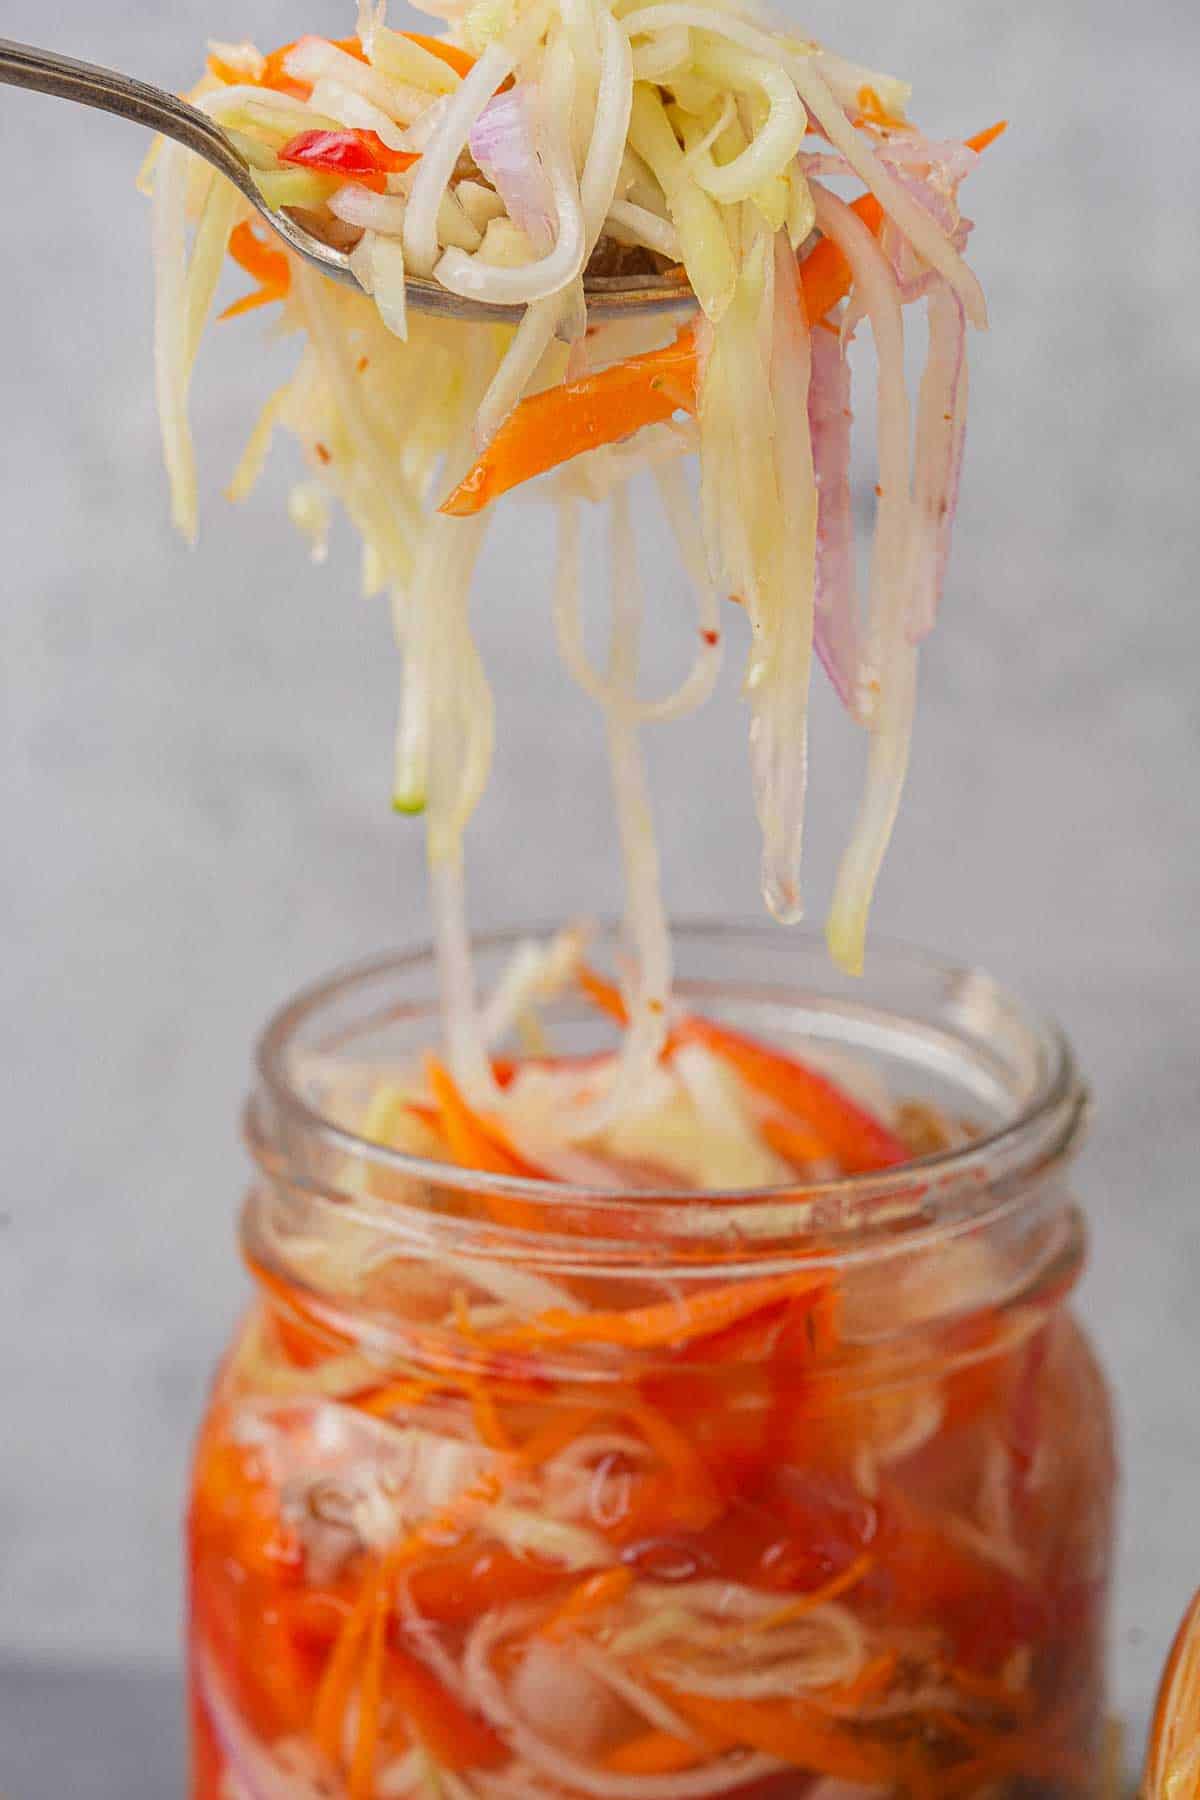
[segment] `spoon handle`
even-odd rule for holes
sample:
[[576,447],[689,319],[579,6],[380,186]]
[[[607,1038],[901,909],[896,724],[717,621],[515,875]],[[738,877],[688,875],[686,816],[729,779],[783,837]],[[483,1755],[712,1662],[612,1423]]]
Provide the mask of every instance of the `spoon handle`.
[[80,103],[125,118],[173,140],[206,160],[236,186],[276,234],[302,257],[336,279],[356,285],[346,255],[321,241],[284,213],[267,209],[241,154],[218,125],[203,112],[172,93],[107,68],[85,63],[44,49],[0,38],[0,82]]
[[0,38],[0,83],[41,92],[103,110],[172,138],[207,159],[257,203],[257,197],[244,163],[222,131],[199,110],[169,92],[107,68],[85,63],[44,49]]

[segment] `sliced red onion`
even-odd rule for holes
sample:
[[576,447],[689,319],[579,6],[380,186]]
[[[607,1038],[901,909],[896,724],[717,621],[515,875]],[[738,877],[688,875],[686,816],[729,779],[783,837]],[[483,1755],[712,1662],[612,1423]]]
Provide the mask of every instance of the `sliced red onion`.
[[812,371],[808,408],[818,500],[818,522],[814,643],[819,657],[841,701],[853,711],[859,661],[859,639],[855,541],[850,482],[851,432],[851,375],[843,343],[831,333],[818,329],[812,337]]
[[510,218],[526,233],[539,256],[544,256],[553,245],[557,214],[550,182],[539,156],[529,98],[521,83],[493,97],[471,128],[468,141],[472,157],[503,199]]
[[909,631],[912,642],[920,641],[934,626],[944,582],[959,494],[966,428],[968,383],[965,316],[958,296],[938,278],[928,298],[929,351],[919,399],[915,457],[915,525],[914,570]]
[[[972,224],[959,213],[958,188],[977,160],[977,153],[963,143],[931,141],[912,131],[879,145],[876,155],[894,179],[934,221],[959,255],[964,251]],[[940,278],[891,217],[885,216],[879,240],[896,274],[903,303],[908,304],[924,296]],[[845,157],[832,152],[800,157],[805,176],[849,176],[854,173]]]

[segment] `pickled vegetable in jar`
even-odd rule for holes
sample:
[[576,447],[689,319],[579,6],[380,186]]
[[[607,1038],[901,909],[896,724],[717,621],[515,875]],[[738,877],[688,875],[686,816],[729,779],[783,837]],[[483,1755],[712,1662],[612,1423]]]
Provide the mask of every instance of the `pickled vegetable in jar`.
[[[440,1059],[434,969],[426,955],[378,961],[313,989],[276,1018],[262,1040],[246,1127],[257,1170],[241,1226],[255,1296],[218,1376],[197,1451],[189,1530],[193,1800],[567,1800],[763,1800],[1094,1797],[1102,1769],[1114,1458],[1106,1387],[1068,1304],[1084,1259],[1082,1220],[1065,1180],[1086,1102],[1067,1044],[982,975],[908,953],[877,952],[865,984],[840,977],[813,942],[769,931],[680,931],[678,1003],[660,1086],[615,1124],[553,1151],[550,1112],[537,1145],[520,1107],[499,1118],[476,1111]],[[504,1021],[493,1007],[497,1081],[592,1104],[612,1050],[605,984],[580,972]],[[494,996],[512,992],[513,938],[478,947]]]

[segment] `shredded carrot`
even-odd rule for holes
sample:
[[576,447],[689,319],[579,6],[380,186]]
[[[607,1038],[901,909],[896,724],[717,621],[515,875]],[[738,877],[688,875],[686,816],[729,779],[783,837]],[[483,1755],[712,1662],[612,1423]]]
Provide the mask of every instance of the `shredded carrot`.
[[1008,120],[998,122],[991,127],[971,137],[966,140],[967,147],[980,154],[1001,137],[1008,130]]
[[390,1413],[421,1403],[433,1393],[444,1391],[446,1384],[442,1379],[407,1378],[354,1398],[353,1403],[358,1410],[375,1417],[384,1417]]
[[578,985],[599,1011],[605,1014],[619,1026],[625,1028],[628,1024],[628,1013],[624,1000],[615,984],[609,981],[586,965],[581,965],[577,972]]
[[[624,438],[646,425],[664,422],[677,410],[695,412],[698,392],[698,363],[695,330],[690,324],[664,349],[625,359],[594,375],[529,396],[515,408],[469,472],[443,503],[440,511],[456,516],[473,515],[513,488],[592,448]],[[799,266],[799,285],[811,326],[826,317],[849,293],[853,278],[849,263],[831,240],[822,239]],[[853,210],[876,235],[882,227],[883,209],[869,192],[853,202]],[[970,147],[981,152],[1006,129],[1002,124],[967,141]]]
[[386,1631],[390,1610],[390,1597],[382,1583],[375,1595],[366,1653],[358,1693],[358,1714],[356,1736],[348,1783],[348,1800],[371,1800],[375,1785],[375,1765],[379,1734],[379,1718]]
[[209,75],[227,86],[239,85],[245,83],[257,85],[253,76],[249,76],[210,51],[206,59],[206,68]]
[[349,1701],[360,1647],[372,1624],[383,1585],[383,1565],[375,1564],[367,1572],[357,1600],[346,1620],[324,1669],[314,1708],[312,1729],[315,1743],[330,1763],[336,1766],[340,1760],[344,1722]]
[[504,1452],[511,1451],[512,1441],[502,1423],[494,1400],[485,1383],[476,1377],[464,1376],[463,1380],[468,1393],[476,1429],[483,1442],[490,1448]]
[[290,267],[286,253],[260,238],[248,221],[241,221],[230,234],[228,251],[236,263],[259,283],[258,288],[223,311],[219,317],[223,320],[230,319],[258,307],[285,298],[290,287]]
[[218,322],[227,322],[266,305],[286,299],[287,289],[262,286],[229,305],[218,316]]
[[688,1435],[677,1429],[659,1409],[637,1395],[630,1395],[622,1401],[620,1410],[641,1432],[649,1447],[663,1465],[677,1499],[680,1516],[686,1512],[694,1529],[702,1529],[721,1515],[723,1504],[716,1485]]
[[293,1284],[251,1255],[247,1255],[245,1260],[251,1276],[267,1293],[281,1318],[294,1320],[303,1330],[313,1334],[328,1345],[332,1352],[358,1348],[358,1342],[351,1333],[339,1327],[335,1320],[344,1325],[344,1316],[331,1311],[332,1317],[327,1317],[316,1297],[304,1294]]
[[406,32],[401,35],[441,60],[462,77],[466,76],[474,66],[476,59],[467,51],[443,38],[415,32]]
[[[266,57],[265,66],[258,84],[305,99],[311,96],[312,84],[289,76],[284,67],[287,58],[301,40],[297,40],[278,48]],[[365,62],[367,58],[357,37],[326,40],[336,47],[357,60]]]
[[881,1697],[891,1686],[900,1662],[899,1654],[893,1650],[888,1650],[867,1661],[852,1680],[822,1691],[822,1704],[857,1709]]
[[690,1769],[708,1760],[722,1748],[735,1748],[734,1742],[720,1747],[708,1735],[703,1742],[676,1737],[664,1731],[655,1730],[621,1744],[604,1758],[604,1767],[613,1773],[644,1776],[674,1774]]
[[598,1418],[611,1410],[606,1398],[593,1404],[566,1409],[546,1422],[526,1440],[517,1453],[519,1463],[526,1467],[536,1467],[563,1449],[596,1424]]
[[490,1340],[505,1347],[596,1342],[634,1350],[669,1348],[714,1335],[763,1308],[784,1300],[816,1302],[826,1285],[823,1277],[812,1272],[723,1284],[690,1297],[629,1311],[568,1313],[560,1310],[546,1311],[522,1326],[505,1328]]
[[445,513],[463,517],[480,511],[505,492],[592,448],[621,439],[647,424],[667,422],[677,411],[696,411],[697,354],[694,329],[689,325],[666,348],[619,361],[602,371],[528,397],[508,416],[491,444],[440,508]]
[[[894,1757],[880,1745],[870,1745],[814,1716],[810,1710],[789,1702],[748,1700],[697,1695],[654,1682],[669,1704],[707,1734],[712,1733],[720,1743],[730,1742],[768,1754],[811,1773],[837,1777],[849,1781],[888,1781],[895,1771]],[[652,1681],[652,1672],[644,1671]]]
[[820,1587],[811,1591],[757,1620],[740,1622],[722,1633],[722,1641],[736,1642],[743,1641],[748,1634],[770,1631],[805,1616],[836,1599],[860,1583],[875,1565],[875,1557],[864,1551],[849,1567]]
[[[426,1058],[426,1069],[430,1087],[439,1110],[440,1122],[454,1162],[460,1166],[481,1173],[513,1178],[544,1178],[542,1173],[503,1142],[498,1128],[472,1111],[448,1071],[435,1057]],[[517,1199],[484,1190],[481,1196],[487,1208],[499,1222],[523,1229],[539,1229],[543,1223],[541,1210]]]
[[[312,89],[312,83],[295,79],[286,73],[284,66],[287,57],[297,46],[298,39],[280,47],[265,57],[263,67],[257,76],[247,74],[213,53],[209,54],[206,65],[209,74],[226,85],[253,85],[265,87],[299,98],[309,99]],[[358,38],[327,40],[359,61],[367,61]],[[440,50],[434,53],[443,55],[443,60],[450,61],[450,57]],[[433,40],[424,47],[432,48]]]
[[557,1637],[568,1631],[581,1620],[619,1604],[625,1597],[634,1581],[634,1572],[623,1564],[587,1577],[580,1581],[538,1627],[541,1634],[550,1637]]
[[761,1134],[768,1146],[802,1173],[810,1163],[830,1160],[832,1154],[829,1144],[811,1127],[805,1124],[771,1115],[760,1122]]
[[871,85],[864,85],[859,90],[857,97],[860,121],[885,129],[893,130],[903,128],[907,123],[903,116],[888,111],[876,90]]
[[946,1680],[970,1698],[984,1702],[996,1708],[1018,1714],[1025,1714],[1032,1710],[1035,1697],[1030,1689],[1014,1689],[998,1678],[986,1676],[968,1668],[956,1665],[946,1671]]
[[[695,412],[698,401],[698,357],[694,326],[687,325],[667,348],[624,360],[595,375],[555,387],[523,400],[512,412],[486,450],[440,509],[460,517],[478,512],[513,487],[531,479],[585,451],[626,436],[645,425],[664,422],[677,411]],[[800,267],[799,281],[810,320],[821,318],[844,298],[853,282],[849,265],[833,243],[823,239]],[[883,216],[878,202],[869,193],[854,203],[857,214],[877,233]]]
[[[465,1707],[437,1678],[425,1664],[403,1650],[394,1648],[389,1653],[387,1671],[389,1689],[416,1738],[438,1765],[455,1772],[472,1768],[493,1768],[509,1759],[508,1748],[487,1723]],[[352,1791],[350,1800],[370,1800],[367,1790],[360,1796]]]

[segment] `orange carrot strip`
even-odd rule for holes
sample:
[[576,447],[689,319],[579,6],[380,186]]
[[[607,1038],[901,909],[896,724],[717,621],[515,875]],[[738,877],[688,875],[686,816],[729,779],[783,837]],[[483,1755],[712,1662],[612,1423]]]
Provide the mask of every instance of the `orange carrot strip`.
[[402,35],[444,62],[459,75],[465,77],[473,67],[476,59],[467,51],[443,38],[415,32],[406,32]]
[[[455,1772],[472,1768],[492,1768],[509,1759],[507,1747],[487,1723],[468,1709],[439,1682],[430,1668],[403,1650],[391,1649],[386,1667],[389,1688],[413,1733],[436,1763]],[[351,1800],[360,1800],[352,1789]],[[368,1800],[366,1790],[361,1800]]]
[[709,1736],[702,1742],[678,1738],[664,1731],[655,1730],[621,1744],[604,1758],[604,1767],[614,1773],[633,1775],[665,1775],[683,1772],[709,1760],[721,1750],[736,1747],[733,1743],[719,1745]]
[[634,1581],[634,1572],[623,1564],[585,1578],[576,1585],[538,1628],[541,1634],[552,1637],[559,1636],[581,1620],[618,1604],[624,1599]]
[[749,1622],[744,1621],[722,1633],[722,1640],[733,1642],[744,1640],[748,1632],[758,1633],[772,1630],[789,1623],[831,1602],[860,1583],[875,1565],[875,1558],[868,1552],[863,1552],[843,1571],[818,1588],[800,1596],[760,1619]]
[[805,1300],[815,1304],[826,1284],[823,1277],[813,1272],[723,1284],[684,1299],[626,1311],[570,1313],[556,1309],[539,1315],[524,1326],[504,1329],[488,1341],[505,1347],[596,1342],[634,1350],[664,1349],[714,1335],[781,1300]]
[[[694,328],[689,324],[669,347],[618,362],[604,371],[527,398],[516,407],[464,479],[443,503],[440,511],[456,516],[473,515],[513,488],[598,445],[619,440],[646,425],[665,421],[677,410],[695,412],[698,392],[698,363]],[[849,292],[853,282],[851,268],[834,243],[824,238],[800,264],[798,279],[810,325],[820,322]],[[852,208],[876,235],[882,226],[883,210],[873,195],[862,195]],[[966,141],[969,147],[981,153],[1005,131],[1003,123]]]
[[[278,48],[266,57],[264,69],[257,84],[304,99],[310,98],[312,90],[312,83],[293,78],[287,74],[284,65],[287,57],[301,40],[296,40]],[[360,61],[367,61],[366,56],[357,37],[338,40],[326,40],[349,55]]]
[[598,1416],[614,1410],[607,1396],[591,1405],[574,1407],[551,1419],[530,1436],[517,1452],[518,1461],[525,1467],[536,1467],[560,1451],[593,1426]]
[[422,1403],[431,1393],[445,1391],[446,1383],[443,1379],[408,1378],[368,1393],[363,1397],[355,1397],[354,1402],[356,1409],[374,1417],[383,1417],[397,1409]]
[[577,973],[578,985],[599,1011],[605,1014],[623,1028],[628,1026],[628,1013],[624,1000],[615,984],[609,981],[587,966],[582,964]]
[[636,1395],[630,1395],[621,1401],[620,1410],[640,1431],[649,1447],[663,1465],[673,1493],[677,1496],[679,1513],[688,1513],[691,1529],[703,1529],[721,1515],[724,1506],[717,1486],[689,1437],[674,1426],[661,1410]]
[[1008,121],[1004,120],[996,123],[991,127],[965,140],[968,148],[980,154],[1001,137],[1008,130]]
[[902,116],[889,112],[875,89],[867,84],[859,89],[857,97],[860,119],[873,125],[890,129],[904,128],[906,121]]
[[1020,1715],[1027,1714],[1032,1710],[1035,1698],[1031,1690],[1010,1688],[1001,1678],[987,1676],[967,1668],[955,1665],[945,1671],[946,1680],[971,1699],[982,1701],[998,1709]]
[[290,287],[290,267],[286,253],[264,241],[257,235],[248,221],[242,220],[231,232],[227,250],[236,263],[259,283],[259,288],[227,308],[220,316],[222,320],[232,318],[257,307],[285,297]]
[[452,1155],[458,1165],[480,1172],[520,1178],[538,1177],[539,1171],[501,1142],[497,1130],[486,1124],[468,1105],[447,1069],[435,1057],[426,1058],[426,1071]]
[[[441,1124],[454,1162],[461,1167],[482,1173],[521,1178],[544,1178],[541,1172],[500,1140],[498,1129],[483,1120],[472,1111],[447,1070],[435,1057],[426,1058],[427,1077],[440,1113]],[[519,1228],[537,1230],[544,1224],[540,1210],[512,1197],[485,1192],[480,1195],[488,1209],[499,1222]]]
[[491,1393],[481,1379],[464,1375],[463,1379],[468,1393],[476,1430],[484,1444],[493,1449],[508,1452],[512,1447],[511,1440],[501,1421]]
[[729,1063],[747,1085],[811,1125],[826,1142],[848,1174],[874,1172],[898,1166],[910,1160],[908,1150],[899,1137],[829,1079],[792,1056],[774,1050],[755,1039],[696,1016],[687,1016],[676,1023],[675,1034],[680,1041],[699,1043]]
[[314,1709],[312,1730],[315,1743],[331,1764],[337,1765],[341,1755],[343,1725],[350,1696],[360,1646],[371,1625],[382,1588],[383,1565],[376,1564],[368,1571],[356,1602],[345,1622],[323,1672]]
[[800,1171],[809,1163],[828,1160],[832,1154],[829,1144],[809,1125],[779,1117],[768,1117],[760,1123],[761,1134],[768,1146]]
[[887,1781],[896,1769],[891,1754],[881,1746],[865,1744],[790,1702],[771,1702],[701,1696],[655,1683],[671,1705],[706,1733],[712,1732],[720,1742],[730,1742],[763,1752],[812,1773],[833,1776],[850,1781]]
[[507,418],[491,444],[440,508],[443,513],[464,517],[480,511],[505,492],[590,449],[625,437],[645,425],[667,421],[677,410],[696,411],[697,360],[694,328],[687,325],[669,347],[617,362],[601,372],[545,390],[522,401]]
[[261,282],[287,286],[290,274],[290,266],[285,252],[259,237],[250,222],[243,220],[232,231],[228,245],[229,253],[242,269]]
[[379,1735],[379,1717],[386,1632],[390,1609],[390,1597],[382,1583],[375,1595],[366,1653],[358,1691],[358,1715],[356,1736],[348,1783],[348,1800],[371,1800],[375,1783],[375,1764]]
[[423,1522],[384,1555],[368,1572],[357,1600],[342,1629],[323,1674],[314,1709],[312,1732],[318,1748],[335,1766],[339,1761],[345,1720],[359,1648],[373,1620],[375,1608],[383,1606],[392,1582],[402,1569],[419,1560],[432,1548],[445,1549],[445,1540],[461,1527],[463,1510],[473,1503],[491,1504],[503,1490],[503,1479],[497,1472],[488,1472]]
[[[596,446],[623,438],[645,425],[663,422],[679,410],[695,412],[698,393],[698,361],[694,326],[687,325],[668,347],[621,361],[594,375],[553,388],[521,401],[461,483],[443,504],[441,511],[460,517],[475,513],[512,488]],[[829,239],[821,241],[800,267],[799,280],[810,320],[822,317],[848,293],[853,279],[849,265]],[[871,194],[855,202],[855,210],[874,232],[879,230],[883,210]]]
[[891,1685],[900,1662],[899,1654],[893,1650],[883,1652],[866,1662],[856,1676],[851,1680],[824,1690],[821,1697],[824,1704],[854,1709],[883,1696]]
[[278,287],[263,285],[222,310],[218,316],[218,322],[225,322],[246,314],[256,309],[286,299],[288,287]]
[[[286,74],[284,64],[288,55],[296,46],[297,40],[280,47],[265,57],[263,69],[258,76],[248,75],[214,54],[209,54],[206,61],[208,73],[226,85],[252,85],[261,86],[305,100],[311,96],[312,83],[298,80]],[[367,61],[358,38],[354,37],[340,40],[328,40],[343,51],[361,61]]]

